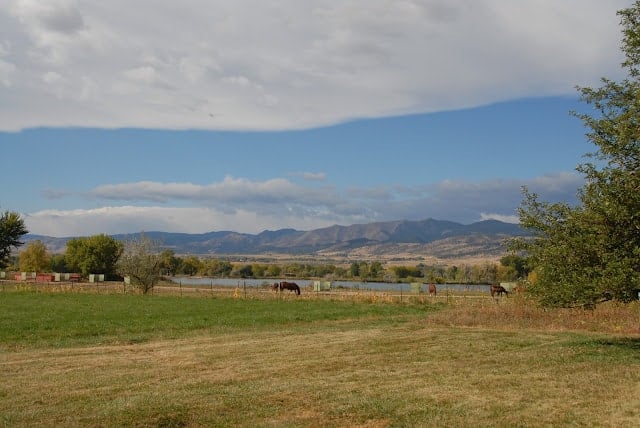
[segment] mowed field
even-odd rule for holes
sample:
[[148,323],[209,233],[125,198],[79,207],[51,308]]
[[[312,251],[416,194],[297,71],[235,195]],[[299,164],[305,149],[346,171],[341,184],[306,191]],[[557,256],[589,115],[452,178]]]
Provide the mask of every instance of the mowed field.
[[160,427],[223,426],[293,427],[520,426],[640,426],[640,306],[606,304],[593,311],[571,310],[541,311],[523,296],[494,300],[487,296],[405,297],[401,303],[377,294],[315,296],[311,293],[257,296],[237,294],[139,296],[131,294],[18,290],[6,289],[0,293],[0,426],[125,426]]

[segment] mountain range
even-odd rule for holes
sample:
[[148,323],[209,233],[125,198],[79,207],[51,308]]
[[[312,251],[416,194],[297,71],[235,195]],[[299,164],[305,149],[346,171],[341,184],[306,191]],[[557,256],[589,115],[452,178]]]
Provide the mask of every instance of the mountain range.
[[[450,260],[455,259],[496,259],[507,253],[503,242],[508,238],[527,235],[519,225],[492,220],[487,220],[465,225],[445,220],[427,219],[419,221],[404,220],[342,226],[337,225],[308,231],[300,231],[293,229],[284,229],[251,234],[228,231],[221,231],[198,234],[177,233],[153,231],[144,234],[179,255],[193,254],[198,255],[285,255],[291,257],[354,258],[364,260],[373,258],[384,259],[420,259],[425,258]],[[67,241],[73,237],[59,238],[28,234],[24,241],[41,240],[51,253],[64,253]],[[121,234],[112,236],[119,240],[135,239],[140,234]]]

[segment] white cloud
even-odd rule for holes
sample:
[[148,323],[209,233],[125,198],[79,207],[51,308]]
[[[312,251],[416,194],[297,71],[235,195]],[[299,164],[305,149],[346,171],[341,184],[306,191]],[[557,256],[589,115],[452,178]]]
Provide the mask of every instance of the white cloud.
[[8,87],[12,86],[12,79],[16,72],[16,68],[14,64],[4,61],[0,58],[0,82],[4,87]]
[[[186,0],[179,3],[167,0],[139,0],[133,8],[129,1],[10,0],[0,13],[0,130],[10,130],[39,126],[69,126],[231,129],[280,129],[318,126],[356,118],[454,109],[529,96],[575,94],[574,86],[596,84],[601,76],[616,77],[621,59],[619,50],[620,30],[616,10],[629,6],[631,1],[570,0],[450,0],[400,1],[372,0],[365,2],[324,0],[264,2]],[[56,82],[50,72],[65,77]]]
[[519,223],[519,217],[516,215],[507,215],[491,213],[481,213],[480,218],[480,220],[496,220],[508,223],[512,223],[516,224]]
[[330,193],[325,189],[319,189],[299,186],[285,179],[276,178],[260,182],[226,176],[222,182],[205,185],[197,185],[190,183],[164,183],[147,181],[100,186],[90,191],[88,195],[96,198],[110,200],[166,202],[180,200],[184,200],[208,205],[229,206],[279,205],[285,203],[303,205],[322,205],[332,202]]
[[55,84],[61,81],[62,78],[60,74],[56,72],[51,71],[47,71],[42,77],[43,81],[48,84]]
[[187,208],[165,207],[110,206],[96,209],[58,210],[43,210],[25,216],[25,223],[31,233],[60,237],[93,235],[103,233],[111,234],[132,233],[143,231],[172,231],[188,233],[229,230],[250,233],[258,233],[264,230],[273,230],[291,226],[302,230],[322,227],[333,224],[320,218],[309,218],[285,214],[276,216],[243,210],[238,210],[233,213],[228,213],[211,208]]
[[296,177],[300,177],[305,180],[310,181],[325,181],[327,177],[326,173],[324,172],[294,172],[288,175],[290,175]]
[[[259,182],[238,178],[226,177],[222,182],[209,184],[142,182],[99,186],[87,193],[98,201],[146,201],[155,204],[151,206],[111,206],[93,209],[71,210],[44,210],[26,215],[26,223],[32,233],[56,236],[68,236],[104,233],[125,233],[156,230],[176,232],[198,233],[221,230],[256,233],[261,231],[292,227],[301,230],[308,230],[335,224],[345,225],[388,220],[437,218],[467,223],[491,218],[517,223],[516,210],[522,199],[521,188],[524,184],[544,200],[576,202],[576,189],[583,184],[582,178],[572,173],[561,173],[527,180],[496,180],[474,183],[459,181],[445,181],[412,189],[387,187],[340,190],[334,188],[296,185],[285,179],[272,179]],[[48,191],[53,199],[69,197],[74,195],[59,189]]]
[[153,83],[156,79],[156,72],[154,68],[150,66],[143,66],[127,70],[123,73],[127,78],[135,82],[142,84],[149,84]]

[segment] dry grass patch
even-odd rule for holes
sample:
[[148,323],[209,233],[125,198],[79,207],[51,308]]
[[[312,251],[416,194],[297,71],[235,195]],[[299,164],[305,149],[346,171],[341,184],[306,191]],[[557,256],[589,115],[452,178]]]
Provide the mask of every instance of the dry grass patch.
[[638,342],[562,333],[527,333],[426,327],[413,323],[388,329],[375,328],[338,331],[296,332],[288,329],[257,334],[237,333],[137,344],[51,350],[34,350],[3,354],[0,369],[6,378],[0,389],[0,413],[6,425],[13,426],[319,426],[546,426],[571,425],[630,426],[640,422]]
[[569,308],[545,309],[538,307],[534,301],[522,295],[516,295],[512,297],[495,299],[487,298],[449,298],[449,309],[429,316],[430,321],[439,325],[492,328],[503,329],[527,329],[551,331],[585,331],[605,333],[640,335],[640,302],[625,304],[614,302],[608,302],[598,305],[595,310],[586,310],[579,308]]

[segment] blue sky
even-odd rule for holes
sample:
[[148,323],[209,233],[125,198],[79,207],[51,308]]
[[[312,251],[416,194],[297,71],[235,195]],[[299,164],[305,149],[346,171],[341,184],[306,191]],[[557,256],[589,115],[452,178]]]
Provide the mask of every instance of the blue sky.
[[0,9],[0,146],[2,153],[0,208],[22,212],[31,233],[68,236],[160,230],[195,233],[226,229],[251,233],[288,227],[305,230],[332,225],[391,220],[437,218],[467,223],[489,218],[515,221],[523,184],[547,199],[572,202],[582,181],[573,169],[593,147],[585,140],[582,124],[568,112],[591,109],[578,101],[575,85],[597,86],[600,77],[620,78],[620,27],[616,12],[632,2],[558,1],[510,1],[506,0],[367,2],[367,9],[352,1],[209,2],[188,0],[177,9],[172,1],[113,2],[58,0],[48,2],[0,0],[9,6]]

